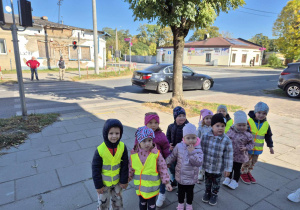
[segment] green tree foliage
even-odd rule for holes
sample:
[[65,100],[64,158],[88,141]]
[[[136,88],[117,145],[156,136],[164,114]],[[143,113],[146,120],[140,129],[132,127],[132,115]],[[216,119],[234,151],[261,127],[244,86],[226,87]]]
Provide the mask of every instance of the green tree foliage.
[[219,28],[215,26],[210,26],[212,27],[209,27],[201,29],[195,30],[193,34],[190,38],[189,41],[195,41],[204,40],[204,38],[205,34],[209,34],[209,38],[219,37],[220,36],[219,29]]
[[132,48],[131,46],[132,53],[133,51],[135,55],[147,56],[149,52],[149,48],[148,45],[145,44],[141,42],[137,42],[136,44],[133,44]]
[[280,67],[282,66],[282,62],[281,61],[275,54],[274,52],[273,54],[269,56],[268,61],[268,65],[272,67],[276,67],[274,68]]
[[269,37],[268,36],[264,36],[262,33],[258,33],[260,34],[257,34],[250,39],[249,40],[249,41],[259,45],[267,49],[265,50],[268,52],[276,51],[276,49],[278,50],[276,45],[275,44],[275,40],[273,39],[269,39]]
[[282,10],[275,23],[274,22],[273,31],[273,35],[277,37],[276,44],[278,47],[281,53],[285,55],[285,58],[289,59],[293,59],[295,60],[300,59],[300,1],[298,0],[292,0],[287,3],[287,4]]
[[155,43],[151,43],[149,47],[149,55],[156,55],[156,44]]
[[226,12],[231,9],[235,9],[246,3],[244,0],[167,0],[163,1],[151,0],[123,0],[129,3],[131,9],[132,9],[135,20],[140,20],[157,21],[157,24],[163,27],[170,26],[173,34],[174,56],[173,94],[172,101],[172,106],[184,102],[183,98],[182,83],[182,59],[184,47],[184,39],[187,35],[190,29],[195,28],[206,28],[212,24],[220,12]]

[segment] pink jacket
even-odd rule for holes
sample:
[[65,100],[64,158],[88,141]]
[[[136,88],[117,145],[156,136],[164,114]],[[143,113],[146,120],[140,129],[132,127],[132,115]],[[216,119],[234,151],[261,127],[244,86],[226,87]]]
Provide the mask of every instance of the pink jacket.
[[[162,131],[155,131],[155,138],[153,139],[153,143],[155,144],[157,149],[160,150],[160,151],[162,155],[165,159],[170,155],[170,145],[166,136]],[[138,143],[137,139],[135,139],[135,145],[139,144]]]
[[[244,163],[248,161],[249,160],[248,155],[248,151],[253,149],[254,145],[253,137],[252,134],[247,131],[243,132],[240,132],[235,129],[233,125],[226,134],[231,140],[232,141],[233,149],[233,161],[235,162]],[[244,145],[247,149],[247,151],[240,151],[240,147]]]
[[197,144],[196,142],[194,151],[190,152],[188,151],[187,146],[184,142],[178,143],[171,154],[170,155],[166,160],[166,161],[168,165],[177,160],[177,162],[175,170],[175,178],[180,184],[185,185],[192,185],[196,183],[198,178],[199,168],[202,164],[203,160],[203,153],[200,144],[200,140],[201,139],[197,138]]
[[[168,169],[165,161],[162,155],[160,153],[159,156],[157,160],[157,170],[159,173],[161,180],[163,184],[167,184],[169,183],[170,177],[168,173]],[[140,148],[138,144],[134,146],[135,147],[131,150],[131,154],[135,154],[138,153],[140,160],[144,166],[145,160],[146,162],[148,155],[151,153],[148,151],[146,151]],[[129,180],[130,182],[133,178],[135,170],[132,168],[132,162],[130,157],[129,166]],[[151,152],[152,153],[157,154],[158,152],[158,151],[154,144],[152,149]]]

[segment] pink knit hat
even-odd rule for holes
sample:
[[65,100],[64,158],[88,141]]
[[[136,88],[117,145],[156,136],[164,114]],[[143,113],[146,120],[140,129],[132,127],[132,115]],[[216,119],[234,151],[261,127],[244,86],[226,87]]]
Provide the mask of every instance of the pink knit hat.
[[200,117],[199,121],[203,120],[206,116],[210,115],[213,116],[213,112],[207,109],[202,109],[200,112]]
[[158,115],[150,114],[151,115],[146,115],[145,118],[145,126],[153,119],[155,119],[158,123],[159,124],[160,123],[159,118],[159,116]]

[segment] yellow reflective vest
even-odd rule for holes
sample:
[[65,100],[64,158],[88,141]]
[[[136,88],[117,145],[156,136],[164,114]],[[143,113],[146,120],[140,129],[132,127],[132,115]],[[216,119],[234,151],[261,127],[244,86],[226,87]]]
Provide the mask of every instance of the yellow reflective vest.
[[119,182],[120,176],[120,169],[121,159],[125,148],[124,143],[120,141],[117,147],[117,151],[115,155],[113,156],[109,150],[104,142],[100,145],[97,148],[99,154],[103,161],[102,172],[102,176],[103,184],[108,187],[115,185]]
[[134,185],[136,192],[137,195],[141,195],[144,199],[149,199],[159,194],[159,189],[161,182],[159,174],[157,171],[157,160],[159,156],[160,152],[159,150],[157,154],[151,153],[148,156],[146,160],[144,166],[142,163],[137,153],[131,155],[131,163],[132,167],[135,171],[134,176]]
[[250,130],[252,134],[254,142],[254,147],[252,151],[248,151],[249,154],[253,154],[257,155],[262,154],[265,138],[265,136],[267,132],[269,127],[269,123],[266,121],[263,122],[263,124],[259,130],[258,129],[253,119],[251,117],[248,121],[250,128]]
[[232,125],[233,125],[233,120],[231,119],[228,121],[227,121],[225,129],[225,133],[227,133]]

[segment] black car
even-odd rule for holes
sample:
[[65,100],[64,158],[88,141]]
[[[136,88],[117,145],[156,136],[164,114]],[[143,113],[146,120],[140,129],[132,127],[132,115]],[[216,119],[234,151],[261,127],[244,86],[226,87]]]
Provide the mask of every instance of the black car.
[[[143,70],[134,71],[132,79],[132,85],[136,85],[148,90],[154,90],[161,94],[166,93],[173,90],[173,64],[159,64],[157,65],[153,65]],[[198,89],[208,90],[213,87],[214,81],[211,77],[203,74],[198,74],[186,66],[182,66],[183,84],[183,90]]]
[[300,62],[296,63],[290,63],[286,69],[284,69],[279,78],[278,85],[278,87],[284,90],[289,97],[294,98],[299,98],[300,96]]
[[[132,79],[131,78],[132,85],[136,85],[141,87],[147,90],[154,90],[161,94],[166,93],[173,89],[173,64],[159,64],[157,65],[153,65],[143,70],[133,72]],[[210,77],[206,75],[202,74],[196,74],[193,70],[186,66],[182,66],[182,82],[183,90],[201,89],[205,90],[209,90],[214,84],[214,80]]]

